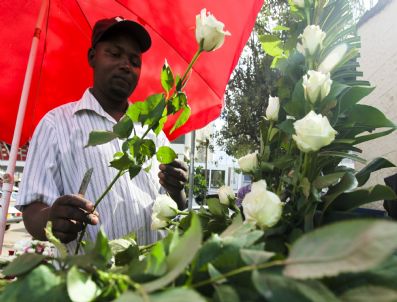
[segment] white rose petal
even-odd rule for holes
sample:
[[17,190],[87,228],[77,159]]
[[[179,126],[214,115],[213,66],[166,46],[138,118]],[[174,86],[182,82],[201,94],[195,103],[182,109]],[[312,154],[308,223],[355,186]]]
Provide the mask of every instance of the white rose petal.
[[348,48],[347,44],[343,43],[335,47],[327,56],[321,63],[318,69],[320,72],[325,73],[329,73],[338,65],[345,55],[348,49]]
[[207,15],[206,8],[202,9],[200,14],[196,16],[196,31],[195,31],[197,43],[201,46],[203,50],[208,52],[213,51],[219,48],[223,45],[225,35],[230,35],[229,31],[224,31],[224,24],[216,19],[213,15],[209,13]]
[[271,227],[275,225],[281,218],[283,205],[280,199],[277,195],[272,192],[266,190],[266,181],[261,181],[252,184],[251,192],[247,193],[242,202],[243,210],[245,217],[246,221],[254,224],[258,226],[263,229]]
[[230,205],[231,201],[235,200],[235,194],[230,186],[223,186],[219,188],[218,193],[219,199],[221,204],[228,205],[226,206]]
[[280,107],[280,102],[278,97],[275,97],[269,96],[268,106],[266,110],[266,118],[271,121],[277,121]]
[[[305,55],[314,55],[317,50],[322,48],[322,44],[326,36],[326,33],[322,31],[320,27],[317,25],[310,25],[305,28],[303,32],[300,36],[302,40],[302,47],[305,51]],[[298,50],[299,52],[299,47]]]
[[292,1],[295,6],[302,8],[305,6],[305,1],[303,0],[294,0]]
[[163,194],[158,196],[157,196],[152,209],[153,214],[157,216],[160,219],[166,219],[175,217],[177,215],[178,207],[176,203],[170,196]]
[[254,170],[258,167],[258,162],[257,153],[251,153],[238,159],[238,163],[240,168],[243,172],[250,172]]
[[151,218],[152,220],[151,225],[151,229],[154,230],[158,230],[163,228],[167,226],[168,222],[167,221],[160,218],[156,215],[152,214]]
[[330,144],[334,140],[337,133],[331,126],[327,118],[327,117],[317,114],[313,111],[312,111],[303,118],[297,121],[294,124],[296,135],[293,135],[293,138],[297,144],[298,148],[303,152],[317,151],[321,148]]
[[307,74],[303,76],[303,83],[302,83],[306,100],[307,100],[313,104],[319,100],[323,100],[329,93],[331,89],[332,81],[330,78],[330,74],[324,74],[324,73],[312,70],[309,70]]

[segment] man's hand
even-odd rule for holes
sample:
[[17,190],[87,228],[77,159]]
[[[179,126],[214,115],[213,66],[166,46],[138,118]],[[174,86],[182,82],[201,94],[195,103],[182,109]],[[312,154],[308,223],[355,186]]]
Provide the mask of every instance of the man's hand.
[[62,243],[67,243],[76,239],[78,234],[83,229],[83,223],[86,223],[94,225],[99,221],[97,212],[93,212],[94,204],[91,202],[78,195],[64,195],[57,199],[49,210],[49,220],[52,221],[52,229],[55,236],[60,239]]
[[186,195],[184,189],[186,183],[188,179],[188,169],[187,164],[180,160],[175,160],[169,164],[159,164],[160,171],[158,175],[159,177],[159,182],[166,190],[170,195],[177,203],[179,208],[181,209],[185,208],[186,204]]

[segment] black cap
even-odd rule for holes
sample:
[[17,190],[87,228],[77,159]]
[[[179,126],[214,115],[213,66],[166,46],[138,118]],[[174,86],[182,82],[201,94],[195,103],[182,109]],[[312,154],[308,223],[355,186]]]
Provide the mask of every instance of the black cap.
[[126,30],[131,33],[131,35],[138,43],[142,52],[146,51],[150,48],[151,44],[151,39],[149,34],[145,28],[141,25],[133,21],[124,19],[124,18],[119,16],[113,18],[98,20],[94,26],[92,33],[92,47],[95,47],[98,42],[104,38],[105,34],[120,30],[121,29]]

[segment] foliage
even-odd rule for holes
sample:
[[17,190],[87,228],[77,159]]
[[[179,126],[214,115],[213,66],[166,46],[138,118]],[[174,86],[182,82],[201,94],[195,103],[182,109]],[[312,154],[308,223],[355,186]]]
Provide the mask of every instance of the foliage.
[[[193,195],[195,198],[197,202],[201,203],[204,199],[207,193],[207,183],[204,175],[204,171],[202,166],[197,166],[194,171],[193,190]],[[189,190],[189,184],[187,184],[185,188],[186,192],[186,194]]]
[[[376,159],[358,171],[340,164],[343,158],[363,161],[358,154],[357,143],[391,133],[397,127],[375,108],[359,104],[360,100],[371,92],[372,88],[356,80],[357,75],[355,59],[358,55],[359,42],[354,27],[348,26],[351,16],[344,0],[305,1],[302,8],[293,4],[303,2],[291,1],[291,11],[296,17],[297,26],[287,34],[288,40],[300,40],[302,53],[284,43],[281,54],[274,62],[283,76],[276,89],[280,105],[273,107],[271,114],[275,119],[261,118],[259,152],[239,160],[240,168],[253,177],[251,191],[243,198],[242,209],[249,209],[249,219],[244,220],[232,196],[207,199],[207,206],[191,212],[176,212],[177,216],[171,221],[166,221],[168,232],[163,239],[149,246],[138,246],[132,238],[123,238],[109,242],[104,233],[100,230],[96,242],[85,246],[85,254],[69,256],[63,253],[57,258],[41,255],[23,255],[17,258],[4,269],[3,274],[18,279],[6,285],[0,283],[0,301],[40,301],[49,297],[56,301],[310,301],[395,301],[397,296],[397,223],[386,219],[345,219],[354,215],[353,210],[364,203],[380,199],[396,199],[395,193],[381,184],[371,188],[362,188],[371,173],[393,164],[384,159]],[[312,83],[305,83],[304,77],[309,70],[318,71],[328,54],[341,44],[349,46],[329,66],[329,79],[314,83],[321,86],[321,94],[308,98]],[[304,120],[309,113],[318,117],[326,130],[333,127],[337,130],[310,136],[318,127],[303,127],[306,133],[299,133],[295,123]],[[326,28],[326,36],[316,34],[314,52],[308,53],[305,39],[298,36],[298,30],[314,24],[321,26],[312,28],[314,32]],[[51,233],[50,224],[46,231],[55,246],[61,245]],[[247,160],[255,161],[255,166],[247,164]],[[152,118],[146,114],[143,122]],[[150,103],[161,98],[156,95]],[[381,131],[369,134],[380,127]],[[263,47],[272,47],[264,42]]]

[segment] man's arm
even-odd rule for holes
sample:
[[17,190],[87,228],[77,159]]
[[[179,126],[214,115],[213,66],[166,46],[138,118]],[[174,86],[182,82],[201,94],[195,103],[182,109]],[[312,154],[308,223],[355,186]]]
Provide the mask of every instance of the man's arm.
[[159,180],[160,184],[161,184],[175,201],[177,203],[180,210],[186,208],[186,194],[184,188],[186,183],[188,179],[188,167],[183,161],[175,160],[171,163],[166,165],[164,164],[160,164]]
[[94,225],[98,223],[98,213],[96,212],[92,213],[94,207],[93,203],[78,195],[66,195],[58,198],[51,207],[41,202],[37,201],[25,206],[23,213],[23,218],[25,226],[29,233],[35,238],[41,240],[47,240],[44,230],[48,221],[52,221],[52,229],[55,236],[60,239],[62,243],[67,243],[76,239],[78,234],[82,229],[84,223],[92,224]]

